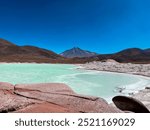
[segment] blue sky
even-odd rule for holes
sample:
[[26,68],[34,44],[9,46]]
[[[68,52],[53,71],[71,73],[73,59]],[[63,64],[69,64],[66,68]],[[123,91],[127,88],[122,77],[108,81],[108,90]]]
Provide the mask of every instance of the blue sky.
[[15,43],[18,45],[32,45],[52,50],[57,53],[59,53],[67,49],[77,46],[81,48],[103,54],[104,53],[111,53],[119,51],[126,48],[136,47],[144,49],[145,48],[150,48],[150,0],[0,0],[0,37],[6,39]]

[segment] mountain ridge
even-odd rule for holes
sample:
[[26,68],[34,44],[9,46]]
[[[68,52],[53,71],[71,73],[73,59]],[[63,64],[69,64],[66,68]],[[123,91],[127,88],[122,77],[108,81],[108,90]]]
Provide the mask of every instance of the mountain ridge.
[[125,49],[116,53],[112,54],[108,54],[100,55],[97,56],[98,60],[114,59],[115,60],[122,63],[129,63],[127,62],[136,63],[150,63],[150,51],[147,51],[143,49],[137,48],[127,48],[129,49]]
[[52,51],[37,47],[33,46],[19,46],[12,43],[6,40],[2,39],[0,39],[0,62],[38,62],[42,63],[43,62],[48,62],[52,63],[63,62],[60,60],[64,60],[64,57],[61,56],[53,52]]
[[[88,51],[85,52],[92,54],[91,53],[96,54],[92,56],[83,57],[83,55],[80,57],[67,58],[55,53],[55,52],[45,49],[34,46],[27,45],[25,46],[21,46],[15,45],[15,44],[3,39],[0,39],[0,62],[27,62],[32,63],[30,62],[43,63],[67,63],[72,64],[79,63],[83,63],[95,61],[104,61],[108,59],[113,59],[119,62],[124,63],[129,63],[127,62],[134,63],[150,63],[150,48],[145,49],[135,48],[131,48],[125,49],[116,53],[110,54],[98,54]],[[76,47],[75,46],[74,50],[80,50],[80,48]]]

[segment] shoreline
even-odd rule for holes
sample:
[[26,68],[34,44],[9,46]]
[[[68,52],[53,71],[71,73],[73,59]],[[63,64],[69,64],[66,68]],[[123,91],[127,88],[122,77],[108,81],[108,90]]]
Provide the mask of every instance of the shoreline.
[[[150,73],[149,75],[140,73],[138,72],[126,72],[128,71],[124,72],[120,71],[108,70],[102,70],[100,69],[87,66],[85,65],[96,63],[95,61],[93,62],[82,64],[62,64],[65,65],[72,65],[76,67],[76,69],[86,70],[90,71],[94,71],[108,73],[122,74],[125,75],[123,74],[131,76],[139,77],[150,80]],[[19,62],[10,62],[12,63],[6,62],[0,62],[0,64],[43,64],[47,65],[51,64],[55,65],[53,64],[59,65],[62,63],[41,63],[31,62],[33,63],[27,62],[23,62],[25,63]],[[131,63],[119,63],[120,64],[130,64],[131,66]],[[108,63],[110,62],[105,62]],[[116,63],[118,64],[118,62]],[[141,63],[140,65],[142,65]],[[143,65],[145,65],[144,63]],[[114,66],[114,63],[113,64]],[[150,64],[149,65],[150,67]]]
[[[131,76],[141,79],[150,80],[150,77],[144,75],[140,75],[129,73],[118,72],[110,71],[105,71],[95,70],[94,68],[94,70],[82,68],[76,68],[78,69],[82,69],[92,71],[106,73],[114,74],[118,74],[119,76],[119,74],[129,76],[133,77]],[[145,86],[145,84],[143,87],[139,88],[134,88],[133,91],[135,92],[123,92],[127,90],[128,91],[129,91],[128,88],[125,88],[122,92],[121,91],[119,95],[124,95],[132,97],[134,97],[134,95],[136,95],[142,91],[145,90],[146,93],[146,90],[149,90],[145,88],[149,87],[148,88],[150,87],[150,83],[147,83],[149,84]],[[112,101],[107,101],[108,103],[112,103]],[[134,85],[134,83],[133,83],[129,85]],[[108,98],[109,100],[109,97]]]
[[[141,64],[124,63],[120,63],[112,61],[111,62],[94,62],[96,61],[84,64],[81,64],[77,65],[77,69],[81,69],[94,71],[107,73],[111,73],[120,74],[132,76],[139,78],[144,78],[142,79],[150,80],[150,72],[147,76],[147,74],[145,74],[138,72],[130,72],[127,70],[123,72],[124,71],[117,71],[119,70],[115,71],[114,72],[113,67],[115,67],[115,65],[119,65],[117,66],[125,64],[128,65],[128,64],[133,65],[143,65]],[[95,66],[95,63],[103,63],[101,64],[100,65],[101,65],[104,63],[104,66],[106,67],[101,67],[99,70],[98,66],[99,67],[99,65],[97,66]],[[111,63],[112,62],[112,68],[110,67]],[[110,69],[106,70],[107,66],[108,68]],[[150,84],[150,82],[148,85],[149,88]],[[150,68],[150,64],[145,64],[148,65],[149,65]],[[93,66],[94,64],[94,68]],[[147,87],[146,85],[145,87]]]
[[[93,64],[95,65],[95,63],[105,63],[109,65],[112,63],[108,62],[99,62],[93,61],[95,62],[92,62],[84,64],[63,64],[66,65],[73,65],[77,68],[75,69],[81,69],[91,71],[100,72],[116,74],[121,74],[125,75],[132,76],[139,78],[144,78],[142,79],[150,80],[150,75],[147,75],[136,72],[129,72],[125,71],[125,72],[120,71],[108,70],[104,70],[97,68],[94,66],[94,67],[93,69]],[[33,63],[27,62],[24,63],[20,62],[11,62],[13,63],[5,62],[0,62],[0,64],[38,64],[36,65],[41,64],[46,64],[44,65],[55,64],[53,63],[41,63],[31,62]],[[133,65],[130,63],[119,63],[113,62],[112,64],[114,67],[115,63],[117,65],[121,64],[120,65],[124,64],[128,64]],[[147,86],[144,87],[139,90],[139,91],[145,89]],[[149,88],[150,84],[150,82],[148,85]],[[60,65],[59,63],[55,65]]]
[[[133,76],[138,78],[142,78],[148,80],[150,80],[150,75],[145,75],[137,73],[125,72],[114,71],[108,70],[100,70],[93,68],[95,69],[86,68],[86,66],[83,66],[86,64],[80,64],[75,66],[77,66],[77,69],[86,70],[98,72],[107,73],[116,74],[120,74],[129,76]],[[150,83],[148,84],[149,86],[150,84]],[[122,62],[121,64],[123,64]]]
[[[78,69],[82,69],[92,71],[102,72],[109,73],[122,74],[129,75],[133,76],[131,75],[136,76],[141,77],[139,76],[150,79],[150,76],[139,74],[135,73],[131,73],[123,72],[115,71],[101,70],[93,69],[89,69],[82,67],[82,65],[85,65],[83,64],[76,64],[77,68]],[[81,65],[81,66],[80,66],[80,65]]]
[[[127,74],[140,77],[141,76],[144,78],[149,79],[150,81],[150,64],[139,64],[125,63],[121,63],[111,60],[113,61],[108,62],[110,61],[106,62],[108,61],[104,62],[96,61],[83,64],[76,64],[77,68],[77,69],[81,69],[90,70],[101,72],[121,74]],[[133,72],[126,70],[123,71],[123,70],[118,71],[116,66],[120,66],[121,65],[132,65],[130,66],[134,65],[138,66],[136,65],[144,66],[142,67],[143,69],[145,65],[149,66],[149,69],[144,72],[138,71],[139,72],[135,71]],[[99,66],[102,66],[100,65],[104,65],[103,67],[99,68]],[[100,63],[99,65],[95,65],[96,63]],[[116,70],[114,70],[114,67],[116,67]],[[149,73],[146,74],[147,71],[149,71]]]
[[[150,64],[143,65],[141,64],[122,63],[119,63],[114,61],[112,62],[99,62],[97,66],[97,62],[82,64],[79,65],[78,68],[79,69],[92,70],[102,72],[109,73],[124,74],[132,76],[136,76],[140,78],[144,78],[145,79],[150,80],[150,69],[146,70],[146,69],[144,66],[148,66],[147,68],[149,68],[150,66]],[[129,96],[139,100],[140,101],[150,110],[150,83],[148,83],[148,84],[142,87],[138,90],[134,89],[134,93],[130,94],[129,92],[128,95]],[[139,66],[143,67],[142,69],[145,69],[145,73],[146,72],[148,71],[148,73],[144,74],[144,72],[139,71],[141,72],[134,71],[134,72],[126,70],[128,69],[128,65],[134,69],[134,64],[135,66]],[[127,66],[127,68],[123,68],[124,72],[122,71],[116,71],[112,70],[114,69],[114,67],[121,69],[119,68],[120,64],[122,66]],[[100,67],[100,68],[97,67],[101,66]],[[103,65],[105,66],[102,66]],[[105,70],[106,69],[108,70]],[[120,94],[121,96],[121,93]]]

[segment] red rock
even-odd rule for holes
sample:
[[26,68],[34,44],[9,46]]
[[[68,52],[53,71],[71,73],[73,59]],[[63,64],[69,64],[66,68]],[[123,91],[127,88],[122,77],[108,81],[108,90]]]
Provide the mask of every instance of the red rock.
[[62,83],[41,83],[37,84],[19,84],[15,85],[15,89],[18,89],[16,90],[20,89],[30,91],[37,91],[41,92],[45,93],[43,92],[50,93],[55,93],[70,94],[74,94],[74,92],[71,88],[66,85]]
[[22,84],[14,85],[7,83],[0,83],[0,112],[32,112],[30,113],[37,112],[50,112],[48,113],[55,112],[83,112],[114,112],[121,112],[110,105],[103,99],[98,97],[86,96],[77,94],[70,88],[67,85],[58,83],[51,83],[31,84]]
[[14,85],[6,82],[0,82],[0,90],[13,90],[14,89]]
[[50,113],[48,112],[53,113],[69,113],[74,112],[70,110],[61,106],[56,105],[51,103],[43,102],[45,103],[33,104],[17,111],[15,112],[20,113],[42,113],[40,112],[45,113]]
[[14,94],[11,93],[11,90],[10,92],[6,90],[0,90],[0,112],[12,112],[17,110],[18,109],[23,108],[21,107],[25,107],[27,106],[35,103],[39,101],[37,101],[32,99],[30,99],[24,97],[18,96]]
[[[40,100],[55,104],[62,106],[65,108],[69,108],[67,109],[72,110],[75,112],[112,112],[118,112],[117,110],[110,106],[108,104],[105,100],[101,99],[102,98],[84,96],[73,93],[72,90],[68,94],[69,87],[65,86],[67,85],[61,87],[61,84],[58,85],[60,86],[55,89],[55,86],[56,88],[57,84],[42,84],[42,86],[35,84],[37,85],[29,85],[29,88],[28,85],[16,85],[15,88],[15,93],[21,96],[22,96],[38,100]],[[24,91],[24,89],[32,90],[34,91]],[[48,90],[47,92],[44,90]],[[35,87],[38,86],[37,88]],[[47,88],[44,88],[45,87]]]

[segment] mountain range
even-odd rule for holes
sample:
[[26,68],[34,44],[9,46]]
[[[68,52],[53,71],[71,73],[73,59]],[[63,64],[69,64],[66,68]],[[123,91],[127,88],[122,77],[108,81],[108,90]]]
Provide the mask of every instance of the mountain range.
[[66,51],[60,54],[60,55],[55,53],[55,52],[41,48],[33,46],[19,46],[6,40],[2,39],[0,39],[0,62],[27,62],[46,63],[84,63],[94,61],[104,61],[107,59],[113,59],[119,62],[124,63],[128,62],[135,63],[150,63],[150,50],[149,48],[144,50],[142,49],[136,48],[132,48],[126,49],[116,53],[112,54],[96,54],[96,53],[80,49],[81,48],[76,47]]
[[6,40],[2,39],[0,39],[0,62],[38,62],[40,63],[45,62],[43,63],[48,62],[55,63],[55,62],[57,63],[63,61],[63,63],[65,58],[64,58],[61,56],[51,51],[44,49],[33,46],[18,46]]
[[119,62],[124,63],[130,62],[133,63],[150,63],[150,49],[146,49],[142,50],[144,49],[134,48],[128,48],[130,49],[126,49],[119,52],[113,54],[103,55],[99,55],[97,56],[98,60],[111,59],[113,59]]

